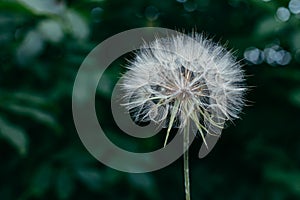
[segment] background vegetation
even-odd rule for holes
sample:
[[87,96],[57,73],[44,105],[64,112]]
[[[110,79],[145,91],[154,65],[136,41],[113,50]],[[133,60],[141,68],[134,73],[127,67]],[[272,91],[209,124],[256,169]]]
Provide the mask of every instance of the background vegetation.
[[[159,171],[143,174],[130,174],[116,171],[105,166],[94,159],[86,150],[79,139],[73,123],[71,107],[71,96],[73,83],[78,69],[84,58],[98,43],[115,34],[128,29],[147,26],[157,26],[188,31],[195,29],[213,37],[215,41],[225,44],[228,40],[228,47],[237,50],[236,55],[244,61],[248,85],[254,86],[247,96],[251,106],[245,108],[242,118],[224,130],[224,134],[212,152],[205,158],[200,160],[197,156],[201,141],[200,137],[191,147],[191,185],[192,199],[216,200],[221,199],[275,199],[300,199],[300,70],[300,0],[167,0],[65,0],[0,0],[0,7],[0,176],[0,200],[53,199],[113,199],[136,200],[184,199],[184,192],[181,159]],[[144,150],[151,147],[160,147],[163,136],[142,142],[125,137],[113,124],[109,108],[111,90],[125,64],[124,59],[119,59],[112,64],[102,80],[104,87],[99,87],[97,97],[97,109],[100,122],[108,129],[108,133],[118,145],[135,150]]]

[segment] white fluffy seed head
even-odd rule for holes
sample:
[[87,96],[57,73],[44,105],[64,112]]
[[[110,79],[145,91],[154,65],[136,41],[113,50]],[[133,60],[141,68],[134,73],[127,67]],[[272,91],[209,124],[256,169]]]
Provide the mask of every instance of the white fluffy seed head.
[[221,46],[205,38],[201,34],[194,33],[189,36],[185,34],[164,38],[160,38],[148,44],[145,44],[136,55],[135,59],[129,63],[127,74],[124,74],[122,86],[127,101],[126,105],[129,110],[134,113],[134,119],[137,121],[145,121],[150,120],[157,122],[167,121],[173,127],[176,123],[180,126],[184,126],[187,119],[191,119],[195,124],[199,131],[205,130],[209,133],[207,126],[223,126],[224,121],[236,119],[244,104],[243,95],[245,90],[244,83],[244,75],[240,65],[233,56],[231,52],[229,52]]

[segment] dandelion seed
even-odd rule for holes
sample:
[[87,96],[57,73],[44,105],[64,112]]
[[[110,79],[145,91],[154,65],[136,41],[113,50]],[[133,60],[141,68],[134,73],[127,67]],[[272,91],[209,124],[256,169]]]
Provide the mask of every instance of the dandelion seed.
[[[190,36],[183,34],[166,38],[160,38],[142,47],[128,67],[128,71],[124,76],[124,80],[122,87],[126,94],[127,103],[125,105],[129,110],[134,111],[134,119],[137,121],[153,121],[157,123],[165,123],[167,130],[164,146],[167,144],[171,129],[176,126],[183,130],[184,140],[184,146],[188,145],[188,135],[189,131],[200,134],[206,146],[205,134],[220,135],[219,131],[213,131],[222,129],[225,121],[236,119],[244,104],[243,95],[245,90],[244,83],[244,75],[240,65],[235,59],[232,54],[221,46],[216,44],[197,33],[194,33]],[[187,150],[184,154],[184,167],[186,194],[186,199],[190,199],[189,188],[188,155]],[[189,129],[191,123],[197,129],[189,130]]]

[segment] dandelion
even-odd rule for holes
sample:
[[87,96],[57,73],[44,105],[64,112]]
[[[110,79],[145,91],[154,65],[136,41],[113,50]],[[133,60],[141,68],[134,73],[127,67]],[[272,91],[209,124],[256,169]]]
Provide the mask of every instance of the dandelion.
[[[165,123],[167,129],[164,146],[167,144],[170,131],[173,127],[178,127],[183,130],[184,146],[186,150],[189,142],[189,131],[201,134],[204,144],[208,147],[204,137],[208,134],[220,136],[220,132],[216,130],[222,130],[225,121],[237,118],[244,104],[243,95],[245,90],[244,83],[244,75],[240,65],[231,53],[221,46],[207,39],[202,35],[195,33],[188,35],[182,33],[178,35],[165,38],[158,38],[152,42],[144,45],[136,55],[135,59],[131,61],[128,67],[128,71],[124,76],[122,87],[126,94],[127,103],[125,105],[133,114],[134,120],[138,122],[151,120],[157,123]],[[184,152],[184,170],[186,199],[190,200],[188,156],[188,151]],[[191,129],[188,127],[196,127]]]

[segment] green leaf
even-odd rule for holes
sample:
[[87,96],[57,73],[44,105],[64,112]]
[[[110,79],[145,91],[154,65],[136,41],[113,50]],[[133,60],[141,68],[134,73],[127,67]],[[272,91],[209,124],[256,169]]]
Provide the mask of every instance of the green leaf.
[[44,164],[38,168],[33,177],[31,184],[31,194],[32,194],[37,197],[40,197],[45,194],[46,191],[50,188],[52,180],[53,171],[52,167],[48,164]]
[[300,89],[297,89],[293,90],[290,94],[290,101],[295,105],[299,107],[300,107]]
[[66,11],[65,15],[67,23],[67,25],[71,33],[75,38],[80,39],[85,39],[88,37],[89,33],[89,28],[86,22],[81,15],[80,15],[74,10],[70,10]]
[[61,24],[54,20],[44,20],[39,23],[38,28],[39,31],[44,38],[46,40],[55,43],[59,42],[63,37],[64,35],[61,25]]
[[21,128],[6,121],[6,120],[1,117],[0,118],[0,137],[1,137],[5,139],[13,145],[18,151],[21,155],[23,155],[27,153],[28,145],[28,138],[24,130]]
[[68,170],[62,169],[64,170],[60,170],[57,177],[56,186],[56,192],[59,199],[67,199],[70,197],[74,190],[75,189],[74,180],[73,181],[71,175]]
[[92,168],[81,168],[77,169],[77,175],[78,177],[83,183],[86,187],[94,191],[96,191],[100,190],[103,185],[103,179],[100,171],[96,169]]
[[262,37],[264,38],[274,34],[274,32],[278,31],[281,26],[281,24],[275,20],[273,16],[269,16],[271,17],[266,17],[266,18],[259,21],[256,28],[256,32],[255,33],[256,37]]
[[265,170],[265,175],[268,180],[274,183],[284,186],[292,192],[299,196],[300,196],[300,172],[298,171],[292,170],[288,170],[282,169],[272,166],[267,166]]
[[39,109],[30,107],[23,106],[15,104],[10,104],[8,105],[7,106],[7,110],[8,109],[15,113],[22,115],[27,116],[49,127],[55,129],[53,130],[59,131],[60,126],[59,125],[55,118],[50,114]]
[[138,190],[143,192],[143,193],[147,194],[148,197],[150,197],[150,199],[159,199],[159,193],[157,190],[153,176],[150,174],[128,174],[128,180],[131,185]]
[[28,32],[21,44],[18,48],[16,52],[16,57],[19,63],[23,65],[25,65],[29,63],[31,61],[37,56],[41,53],[44,47],[44,41],[40,34],[36,31],[31,31],[29,32]]
[[21,3],[35,14],[58,14],[62,12],[65,8],[65,5],[63,1],[49,0],[42,0],[44,1],[38,0],[17,0]]
[[0,4],[0,10],[10,11],[11,13],[15,12],[14,13],[22,14],[26,15],[31,13],[29,9],[23,6],[21,6],[19,2],[14,0],[2,0]]
[[153,189],[155,185],[154,183],[155,183],[152,176],[148,174],[128,174],[128,178],[130,183],[135,187],[145,191],[153,190]]
[[76,166],[87,165],[92,163],[93,161],[94,163],[94,157],[91,156],[87,151],[83,151],[81,148],[79,149],[74,146],[68,146],[67,148],[54,155],[53,154],[53,159],[58,160],[58,162],[61,162],[67,165]]
[[18,91],[16,92],[8,92],[1,94],[3,96],[8,100],[7,104],[8,103],[12,101],[16,102],[21,102],[25,104],[38,106],[41,107],[45,107],[51,103],[51,101],[48,97],[40,95],[41,94],[31,92],[23,91]]
[[294,51],[298,51],[296,50],[300,49],[300,30],[299,31],[293,32],[292,31],[290,38],[289,36],[289,41],[290,45]]
[[104,73],[101,78],[100,84],[99,82],[97,89],[97,93],[98,91],[100,95],[106,98],[110,98],[111,96],[111,94],[114,88],[114,82],[113,78],[115,77],[111,77],[112,75],[107,74],[109,73]]

